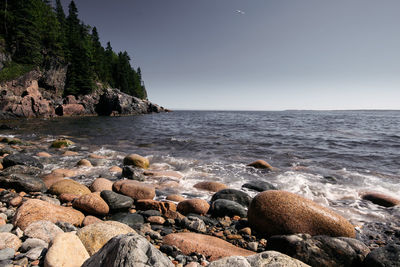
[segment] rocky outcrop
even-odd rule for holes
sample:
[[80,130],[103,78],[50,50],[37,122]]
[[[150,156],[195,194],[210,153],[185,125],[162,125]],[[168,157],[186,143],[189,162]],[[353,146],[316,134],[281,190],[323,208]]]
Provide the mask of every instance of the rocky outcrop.
[[167,110],[147,100],[143,100],[124,93],[117,89],[99,89],[88,95],[82,95],[77,97],[71,96],[62,97],[64,90],[67,68],[58,64],[49,64],[45,70],[36,69],[25,74],[17,79],[0,84],[0,119],[44,117],[65,116],[87,116],[102,115],[109,116],[130,115],[165,112]]

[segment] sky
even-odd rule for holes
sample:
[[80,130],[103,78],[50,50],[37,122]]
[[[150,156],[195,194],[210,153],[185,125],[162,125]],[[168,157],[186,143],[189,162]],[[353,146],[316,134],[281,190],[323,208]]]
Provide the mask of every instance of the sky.
[[[344,109],[400,109],[400,1],[395,0],[159,0],[75,0],[81,20],[92,26],[96,26],[103,44],[110,41],[114,51],[127,51],[131,57],[133,66],[141,68],[149,99],[154,102],[170,109],[211,110],[264,110],[311,109],[321,110]],[[63,0],[66,14],[69,0]]]

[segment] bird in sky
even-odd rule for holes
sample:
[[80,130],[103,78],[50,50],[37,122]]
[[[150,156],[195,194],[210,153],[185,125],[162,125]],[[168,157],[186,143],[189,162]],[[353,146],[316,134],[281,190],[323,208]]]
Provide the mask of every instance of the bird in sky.
[[245,14],[245,12],[241,10],[237,9],[239,10],[236,10],[237,13],[243,15]]

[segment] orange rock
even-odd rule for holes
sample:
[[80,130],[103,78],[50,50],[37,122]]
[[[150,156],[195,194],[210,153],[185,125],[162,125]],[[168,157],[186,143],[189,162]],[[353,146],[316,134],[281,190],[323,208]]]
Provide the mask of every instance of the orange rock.
[[207,201],[206,201],[202,199],[192,199],[188,200],[185,200],[179,203],[176,210],[185,215],[189,213],[206,214],[208,211],[210,207],[210,206]]
[[93,192],[100,192],[104,190],[108,190],[112,191],[113,182],[107,179],[103,178],[98,178],[94,180],[90,187],[90,190]]
[[57,182],[65,179],[64,177],[55,175],[53,174],[50,174],[43,176],[42,179],[45,184],[47,188],[50,188],[53,184]]
[[110,172],[122,173],[122,168],[121,168],[117,166],[113,166],[110,168],[109,169]]
[[162,215],[168,219],[183,219],[185,216],[176,211],[169,210],[167,211]]
[[170,202],[164,202],[146,199],[142,199],[144,200],[138,200],[135,205],[137,210],[157,210],[161,213],[163,214],[167,212],[169,210],[176,211],[176,206],[174,203]]
[[76,171],[68,169],[58,168],[60,169],[53,169],[51,173],[57,176],[66,177],[73,177],[77,175],[76,172]]
[[0,218],[0,225],[5,225],[6,224],[6,220],[4,218]]
[[36,155],[36,156],[41,157],[49,158],[52,157],[49,153],[45,152],[38,152]]
[[332,236],[355,237],[355,231],[354,226],[343,217],[328,209],[310,200],[289,192],[277,190],[272,190],[259,193],[252,201],[248,210],[248,219],[250,227],[259,234],[267,236],[276,235],[284,235],[300,233],[304,233],[312,235],[325,235]]
[[187,199],[182,196],[173,194],[174,195],[168,195],[166,198],[166,199],[171,201],[180,202],[185,200]]
[[52,185],[49,190],[51,194],[59,195],[64,193],[80,195],[83,195],[91,193],[91,192],[86,186],[79,183],[73,180],[68,179],[64,179],[62,180],[57,182]]
[[155,196],[155,191],[154,187],[150,186],[150,185],[131,180],[122,180],[115,182],[113,185],[113,190],[117,192],[131,197],[136,200],[147,199],[153,199]]
[[85,212],[89,214],[98,215],[104,215],[108,214],[109,210],[109,206],[107,204],[98,194],[92,193],[90,194],[83,195],[76,199],[73,203],[73,207],[77,209]]
[[61,155],[66,156],[75,156],[79,155],[79,153],[74,151],[66,151]]
[[18,207],[17,206],[21,205],[22,201],[23,200],[21,196],[17,196],[15,197],[9,201],[9,204],[14,207]]
[[0,162],[0,170],[3,170],[4,168],[2,164]]
[[204,255],[212,261],[225,257],[234,256],[247,256],[254,255],[254,252],[237,247],[227,242],[216,237],[205,235],[193,233],[174,233],[168,235],[164,237],[163,242],[165,245],[175,246],[181,250],[184,254],[188,255],[195,252]]
[[273,171],[271,170],[275,170],[274,169],[270,164],[263,160],[258,160],[256,161],[251,163],[246,166],[250,166],[258,169],[267,169]]
[[90,161],[85,159],[81,159],[77,164],[77,166],[84,167],[92,167],[92,165]]
[[210,181],[203,181],[205,182],[200,182],[194,185],[195,188],[209,191],[213,192],[217,192],[223,189],[229,188],[226,185],[218,182]]
[[72,202],[76,199],[80,197],[80,195],[66,193],[62,193],[64,194],[59,195],[59,200],[64,203],[68,202]]
[[82,224],[84,225],[82,226],[85,226],[96,223],[103,222],[102,220],[96,217],[89,215],[85,217]]
[[162,225],[165,223],[165,219],[163,217],[159,216],[151,216],[147,218],[147,221],[150,223]]
[[82,222],[85,216],[80,212],[71,208],[64,207],[40,200],[36,199],[30,199],[23,203],[18,209],[13,219],[13,224],[23,230],[31,223],[36,221],[45,220],[55,223],[58,221],[68,222],[74,225],[79,226]]

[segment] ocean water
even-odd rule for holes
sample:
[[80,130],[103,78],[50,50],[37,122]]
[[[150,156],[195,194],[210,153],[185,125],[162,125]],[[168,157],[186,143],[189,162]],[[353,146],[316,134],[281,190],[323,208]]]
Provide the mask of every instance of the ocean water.
[[[180,171],[184,176],[173,189],[160,190],[158,197],[162,199],[168,193],[177,193],[209,199],[210,193],[194,189],[193,185],[201,180],[217,181],[227,184],[230,188],[240,189],[243,184],[250,181],[268,181],[280,189],[296,193],[313,200],[336,211],[357,225],[367,222],[399,220],[400,216],[400,208],[385,208],[360,199],[362,192],[373,191],[380,192],[400,199],[400,111],[282,111],[278,112],[228,111],[176,111],[171,113],[121,117],[92,117],[22,120],[9,123],[17,129],[9,132],[19,137],[34,140],[50,141],[61,135],[66,136],[76,142],[78,150],[108,155],[110,159],[105,161],[93,171],[83,178],[88,183],[113,164],[121,165],[123,156],[129,153],[136,153],[150,157],[153,168]],[[258,159],[264,159],[279,170],[273,172],[266,172],[245,166]],[[74,166],[77,158],[60,158],[45,167],[49,169],[64,165]],[[255,191],[247,190],[248,194],[255,195]]]

